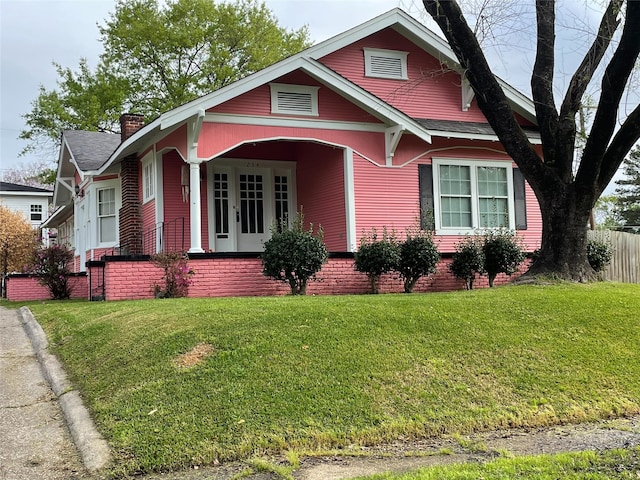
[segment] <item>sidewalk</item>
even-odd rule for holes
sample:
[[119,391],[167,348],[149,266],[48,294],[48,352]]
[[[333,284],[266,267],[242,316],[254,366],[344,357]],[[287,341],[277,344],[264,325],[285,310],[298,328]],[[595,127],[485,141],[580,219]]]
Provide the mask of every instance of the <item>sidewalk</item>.
[[[51,379],[45,378],[46,366],[43,370],[40,365],[49,356],[45,336],[40,327],[32,318],[24,320],[20,312],[0,307],[0,480],[44,479],[49,480],[85,478],[86,471],[72,439],[61,406],[61,398],[55,394],[50,385]],[[37,340],[33,343],[27,331]]]

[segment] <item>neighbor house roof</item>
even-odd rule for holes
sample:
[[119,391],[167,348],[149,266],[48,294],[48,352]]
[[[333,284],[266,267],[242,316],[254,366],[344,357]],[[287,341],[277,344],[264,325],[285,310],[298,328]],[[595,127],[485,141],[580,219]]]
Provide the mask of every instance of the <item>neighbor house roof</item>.
[[32,194],[47,195],[52,195],[53,191],[48,189],[17,184],[13,183],[5,182],[0,182],[0,192],[5,193],[9,192],[14,193]]
[[[489,139],[493,139],[497,137],[495,132],[489,124],[482,123],[448,120],[424,119],[416,119],[417,122],[433,133],[438,132],[439,136],[467,138],[469,135],[473,135],[477,138],[479,136],[485,136]],[[531,127],[521,126],[522,129],[530,140],[535,142],[541,139],[538,127]]]

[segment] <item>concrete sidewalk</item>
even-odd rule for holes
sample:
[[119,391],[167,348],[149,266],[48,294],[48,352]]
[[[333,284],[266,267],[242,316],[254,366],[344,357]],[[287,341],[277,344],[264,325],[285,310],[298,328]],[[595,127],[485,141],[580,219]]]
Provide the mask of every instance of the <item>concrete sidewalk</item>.
[[[0,480],[42,479],[47,480],[82,478],[98,468],[89,457],[100,457],[96,460],[102,464],[109,460],[105,440],[96,437],[95,429],[79,399],[77,392],[72,391],[58,362],[48,351],[46,337],[28,309],[12,310],[0,306]],[[99,450],[92,450],[96,444]],[[89,446],[86,440],[88,434]]]

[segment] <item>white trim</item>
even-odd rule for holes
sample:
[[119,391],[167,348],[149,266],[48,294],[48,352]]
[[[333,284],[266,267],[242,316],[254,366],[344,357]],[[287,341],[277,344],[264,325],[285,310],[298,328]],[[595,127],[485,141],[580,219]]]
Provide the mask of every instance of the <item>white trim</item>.
[[156,151],[154,144],[153,154],[154,160],[156,166],[155,170],[156,176],[156,194],[155,209],[154,228],[156,228],[156,252],[160,252],[164,240],[162,237],[162,233],[158,234],[157,229],[160,222],[164,222],[164,202],[163,179],[164,172],[163,171],[163,154]]
[[208,113],[205,118],[205,122],[210,123],[244,124],[246,125],[300,128],[347,131],[374,132],[380,133],[385,132],[388,127],[383,123],[376,123],[354,122],[300,118],[252,116],[248,115],[235,114]]
[[[432,159],[433,171],[433,187],[435,230],[436,235],[468,235],[473,234],[479,230],[488,230],[484,227],[480,227],[479,222],[479,197],[477,189],[477,167],[496,167],[506,169],[508,212],[508,230],[515,230],[515,203],[513,185],[513,169],[511,160],[506,161],[494,160],[470,159],[435,157]],[[470,167],[471,181],[471,210],[472,224],[470,228],[448,227],[442,227],[441,215],[440,172],[440,165],[458,165]]]
[[356,252],[356,217],[354,168],[353,149],[346,147],[343,152],[344,158],[344,175],[345,197],[345,204],[346,226],[347,230],[346,235],[347,251],[352,252]]
[[[363,47],[364,54],[365,76],[367,77],[398,80],[408,80],[407,65],[407,60],[408,52],[393,50]],[[377,66],[374,59],[397,61],[399,69],[398,74],[384,67],[381,71],[381,66]]]

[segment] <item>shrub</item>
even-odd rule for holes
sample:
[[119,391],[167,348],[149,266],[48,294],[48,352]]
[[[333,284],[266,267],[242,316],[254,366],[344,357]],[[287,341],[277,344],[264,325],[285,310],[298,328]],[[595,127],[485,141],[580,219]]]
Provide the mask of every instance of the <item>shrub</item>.
[[420,278],[436,272],[436,268],[440,258],[436,245],[434,243],[431,235],[418,230],[414,233],[409,231],[405,240],[399,244],[399,255],[398,264],[395,269],[399,273],[403,280],[405,293],[411,293],[415,285]]
[[188,257],[186,253],[178,252],[168,252],[155,254],[151,256],[150,260],[155,266],[163,269],[163,286],[155,284],[153,288],[155,298],[178,298],[187,296],[189,287],[192,282],[192,278],[195,273],[188,265]]
[[456,278],[462,279],[465,283],[465,288],[469,290],[473,289],[473,284],[475,280],[476,274],[480,274],[484,273],[484,254],[481,245],[477,238],[467,237],[456,245],[452,261],[449,266],[449,269]]
[[482,248],[484,256],[484,271],[487,273],[490,287],[493,287],[496,276],[500,273],[504,273],[509,276],[517,272],[520,264],[524,261],[525,255],[519,238],[514,232],[502,230],[490,231],[484,235],[482,243]]
[[356,270],[367,275],[370,282],[370,293],[378,294],[378,282],[381,275],[395,270],[400,260],[398,244],[393,233],[388,233],[385,227],[383,230],[382,238],[378,240],[377,232],[374,227],[370,234],[365,234],[361,237],[359,249],[355,254],[354,261],[354,266]]
[[587,245],[587,256],[589,264],[596,272],[600,272],[610,263],[613,253],[613,249],[609,243],[595,240],[588,240]]
[[33,259],[31,269],[33,273],[39,276],[39,283],[48,288],[52,299],[56,300],[69,299],[71,294],[69,279],[71,272],[70,266],[74,258],[74,252],[65,245],[59,245],[55,244],[48,247],[43,247],[34,251]]
[[274,223],[271,228],[271,238],[265,242],[262,256],[263,274],[274,279],[288,284],[292,295],[305,295],[308,281],[314,279],[328,258],[328,253],[323,240],[323,230],[319,226],[317,234],[313,234],[313,224],[309,225],[309,230],[304,230],[304,219],[303,212],[298,212],[290,228],[286,219],[278,223]]

